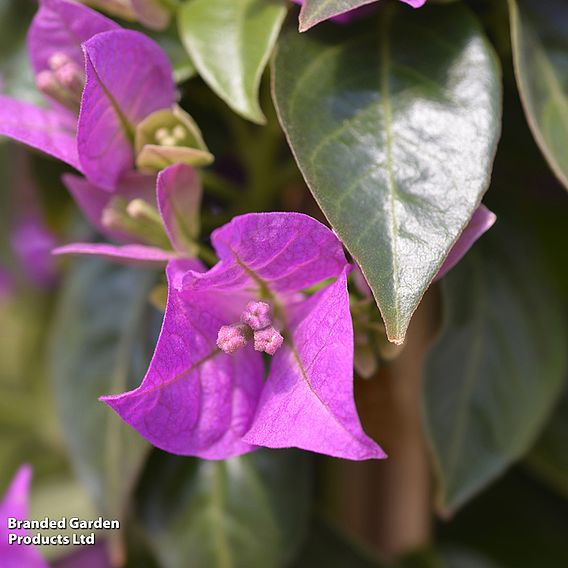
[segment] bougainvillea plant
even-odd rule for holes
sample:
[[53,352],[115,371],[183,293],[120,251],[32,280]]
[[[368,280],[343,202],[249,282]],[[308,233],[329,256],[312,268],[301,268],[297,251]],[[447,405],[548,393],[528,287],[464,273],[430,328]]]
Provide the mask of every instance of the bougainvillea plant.
[[[462,537],[463,527],[433,532],[435,514],[446,520],[521,458],[538,480],[568,494],[564,381],[568,367],[565,316],[568,284],[558,256],[566,225],[568,70],[568,8],[560,2],[456,0],[13,0],[0,9],[0,173],[3,177],[0,309],[10,336],[0,348],[0,440],[1,488],[8,487],[0,507],[0,567],[139,566],[165,567],[406,566],[407,553],[416,566],[521,566],[529,554],[485,546]],[[119,525],[77,537],[70,525],[33,526],[36,513],[43,519],[111,519]],[[558,566],[549,542],[538,566]],[[32,467],[20,463],[33,463],[35,474],[32,514],[27,510]]]

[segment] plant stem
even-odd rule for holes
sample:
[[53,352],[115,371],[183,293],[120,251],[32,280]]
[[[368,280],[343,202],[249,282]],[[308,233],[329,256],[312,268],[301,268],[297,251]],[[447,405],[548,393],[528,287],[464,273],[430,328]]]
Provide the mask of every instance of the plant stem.
[[361,419],[367,433],[381,444],[389,456],[386,460],[362,462],[329,462],[327,471],[330,476],[326,484],[330,489],[324,492],[333,516],[338,518],[350,534],[364,541],[382,557],[391,560],[427,544],[431,535],[431,504],[429,464],[421,413],[422,379],[425,356],[436,330],[438,308],[437,294],[429,292],[413,318],[402,354],[388,365],[384,366],[374,379],[356,382],[356,398]]

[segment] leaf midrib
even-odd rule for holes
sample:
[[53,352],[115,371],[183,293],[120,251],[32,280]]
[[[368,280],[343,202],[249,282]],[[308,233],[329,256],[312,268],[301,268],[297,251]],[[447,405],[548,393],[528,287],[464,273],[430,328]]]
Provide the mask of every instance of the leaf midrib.
[[380,39],[381,70],[380,83],[384,118],[386,150],[386,157],[385,161],[387,173],[390,207],[389,213],[392,237],[392,264],[394,299],[395,328],[392,339],[400,341],[400,312],[398,238],[397,230],[398,224],[396,213],[396,204],[398,197],[398,190],[393,167],[393,143],[392,120],[392,110],[390,82],[390,70],[392,61],[390,49],[390,33],[392,17],[392,11],[389,9],[381,20]]

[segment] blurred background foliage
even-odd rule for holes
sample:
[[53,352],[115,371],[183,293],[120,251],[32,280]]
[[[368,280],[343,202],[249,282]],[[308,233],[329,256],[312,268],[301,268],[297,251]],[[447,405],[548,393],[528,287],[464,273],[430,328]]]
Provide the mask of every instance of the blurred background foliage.
[[[0,144],[0,264],[11,276],[0,300],[0,493],[22,462],[34,465],[32,518],[101,515],[122,519],[124,528],[110,547],[113,559],[133,567],[386,566],[373,552],[373,543],[354,535],[348,512],[328,514],[329,460],[300,451],[261,451],[225,462],[209,462],[167,455],[150,447],[96,400],[98,396],[137,385],[143,375],[159,329],[161,314],[147,299],[161,275],[90,260],[57,265],[57,282],[47,290],[33,284],[10,245],[21,202],[17,197],[23,174],[34,187],[47,224],[61,243],[89,232],[59,181],[65,167],[2,140]],[[430,545],[396,562],[397,567],[562,568],[568,564],[568,391],[566,379],[566,318],[568,302],[568,264],[566,260],[567,202],[561,182],[566,163],[568,63],[568,8],[561,2],[472,0],[468,2],[496,49],[502,63],[504,91],[503,131],[485,204],[498,215],[498,227],[434,292],[442,304],[441,329],[427,357],[424,393],[425,427],[432,441],[436,496],[431,515],[438,513]],[[232,182],[205,176],[206,196],[204,227],[209,230],[242,210],[243,202],[234,198],[245,184],[252,200],[245,205],[253,210],[300,209],[320,216],[289,156],[264,83],[260,90],[269,125],[259,128],[232,114],[195,75],[195,69],[173,29],[153,36],[165,45],[176,66],[184,103],[205,129],[209,146],[218,158],[218,172],[231,171]],[[0,73],[3,92],[32,101],[37,96],[25,53],[25,32],[36,7],[31,0],[0,0]],[[521,85],[532,128],[527,124],[512,60],[526,79]],[[562,98],[546,98],[552,75]],[[475,360],[469,376],[459,375],[463,359]],[[62,551],[51,547],[43,551],[48,559],[56,561]],[[347,488],[338,482],[331,490],[340,494]],[[380,515],[381,502],[368,503]]]

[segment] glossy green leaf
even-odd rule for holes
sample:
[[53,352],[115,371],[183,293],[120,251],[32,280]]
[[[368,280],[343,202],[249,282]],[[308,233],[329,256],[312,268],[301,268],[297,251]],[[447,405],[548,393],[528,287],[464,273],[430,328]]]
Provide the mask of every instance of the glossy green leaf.
[[562,316],[562,306],[548,286],[538,261],[528,248],[497,239],[494,235],[473,250],[443,281],[444,327],[427,360],[424,401],[426,419],[439,479],[437,506],[446,512],[454,510],[479,491],[528,450],[541,430],[560,393],[566,370],[568,337]]
[[399,343],[403,340],[408,323],[422,296],[487,189],[500,130],[501,90],[498,64],[473,15],[461,4],[413,9],[392,5],[378,11],[380,20],[370,18],[356,26],[334,26],[304,34],[292,31],[281,38],[275,58],[273,91],[279,117],[302,173],[328,220],[366,275],[385,321],[390,340]]
[[178,20],[180,36],[200,75],[215,92],[236,112],[244,117],[257,123],[265,123],[265,118],[258,101],[258,92],[261,77],[277,38],[286,13],[285,0],[188,0],[180,9]]
[[156,279],[155,274],[137,269],[121,267],[98,260],[87,259],[74,263],[62,290],[52,334],[52,343],[50,351],[50,370],[55,386],[59,413],[73,465],[89,491],[100,512],[110,518],[122,518],[133,484],[146,457],[149,446],[140,436],[97,399],[102,395],[121,392],[137,386],[143,377],[153,348],[159,317],[147,300]]
[[293,450],[260,450],[251,454],[223,461],[208,461],[178,457],[155,452],[139,490],[140,513],[157,556],[163,568],[241,568],[260,568],[284,566],[294,557],[304,538],[311,509],[312,477],[311,455]]
[[535,138],[550,166],[563,185],[568,189],[568,95],[568,13],[565,0],[549,0],[536,2],[532,0],[509,0],[513,52],[516,78],[528,122]]
[[528,458],[528,464],[534,472],[568,498],[568,392],[565,392],[564,396],[553,414],[551,419]]
[[300,22],[299,29],[302,33],[321,22],[350,10],[375,2],[377,0],[304,0],[300,14],[299,21]]

